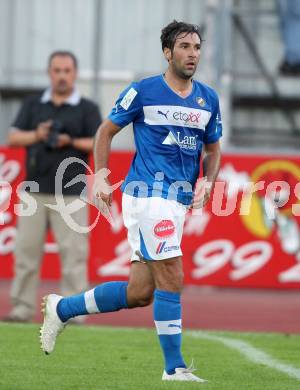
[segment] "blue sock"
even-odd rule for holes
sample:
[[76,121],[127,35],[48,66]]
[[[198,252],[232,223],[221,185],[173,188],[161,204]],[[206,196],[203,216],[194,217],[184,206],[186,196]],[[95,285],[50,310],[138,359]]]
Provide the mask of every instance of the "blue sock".
[[160,344],[163,351],[165,362],[165,369],[168,374],[175,374],[175,368],[186,367],[186,366],[181,353],[181,343],[182,339],[181,330],[181,311],[180,294],[156,289],[154,295],[154,302],[153,306],[154,314],[154,319],[158,335],[159,335]]
[[64,298],[60,300],[57,306],[57,313],[61,321],[65,322],[71,318],[79,315],[83,315],[102,312],[101,313],[117,311],[124,308],[128,308],[127,301],[127,288],[128,282],[109,282],[97,286],[97,287],[84,293]]

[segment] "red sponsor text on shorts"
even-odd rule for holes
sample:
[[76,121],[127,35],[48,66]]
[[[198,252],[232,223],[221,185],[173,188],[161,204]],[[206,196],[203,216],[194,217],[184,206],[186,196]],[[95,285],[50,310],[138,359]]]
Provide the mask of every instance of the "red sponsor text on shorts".
[[175,226],[172,220],[162,220],[154,226],[154,233],[156,237],[160,238],[164,238],[169,237],[173,235],[175,231]]

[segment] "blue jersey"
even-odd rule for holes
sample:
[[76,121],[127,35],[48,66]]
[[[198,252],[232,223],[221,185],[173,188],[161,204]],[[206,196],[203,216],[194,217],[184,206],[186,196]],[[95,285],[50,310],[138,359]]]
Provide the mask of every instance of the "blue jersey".
[[216,143],[222,134],[222,129],[218,98],[216,92],[205,84],[193,80],[192,92],[183,99],[168,86],[162,74],[133,83],[122,92],[109,116],[110,120],[118,126],[123,127],[132,122],[136,147],[136,152],[130,169],[121,189],[130,195],[141,197],[159,196],[164,198],[175,199],[179,202],[187,205],[191,203],[193,194],[193,189],[199,175],[202,144]]

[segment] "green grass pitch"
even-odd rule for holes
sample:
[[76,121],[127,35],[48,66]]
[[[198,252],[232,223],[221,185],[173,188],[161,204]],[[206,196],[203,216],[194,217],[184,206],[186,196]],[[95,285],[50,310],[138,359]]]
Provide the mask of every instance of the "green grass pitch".
[[[260,333],[196,332],[185,331],[183,351],[187,363],[193,358],[198,369],[196,374],[210,381],[206,384],[171,382],[161,382],[163,365],[162,358],[155,330],[147,329],[69,326],[59,338],[55,352],[48,356],[41,352],[38,340],[38,325],[13,325],[2,323],[0,327],[0,390],[66,389],[79,390],[115,390],[122,389],[127,390],[194,389],[202,387],[208,390],[241,390],[245,389],[262,390],[287,390],[300,389],[300,335],[264,334]],[[271,367],[264,363],[251,360],[254,348],[259,359],[262,353],[267,355]],[[237,343],[237,349],[226,345],[228,340],[233,344]],[[282,365],[293,374],[281,372]]]

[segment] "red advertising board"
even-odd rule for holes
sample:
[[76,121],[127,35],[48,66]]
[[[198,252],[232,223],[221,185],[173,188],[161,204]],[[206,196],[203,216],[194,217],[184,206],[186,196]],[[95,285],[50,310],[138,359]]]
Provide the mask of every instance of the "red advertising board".
[[[185,284],[237,287],[275,288],[300,288],[300,159],[280,156],[256,156],[244,155],[224,155],[219,176],[211,202],[205,209],[195,214],[189,213],[186,218],[182,246],[184,256]],[[111,212],[115,223],[112,227],[102,216],[90,235],[89,277],[92,282],[96,283],[107,280],[128,278],[129,269],[130,249],[127,242],[121,212],[121,194],[118,189],[115,193]],[[2,148],[0,154],[0,278],[11,278],[13,274],[13,254],[17,218],[14,211],[17,203],[16,189],[24,176],[24,151]],[[56,279],[60,277],[59,257],[50,232],[45,243],[45,254],[41,274],[43,279]],[[111,156],[110,167],[112,184],[124,178],[131,162],[132,152],[114,152]],[[90,217],[93,222],[98,214],[98,210],[90,205]]]

